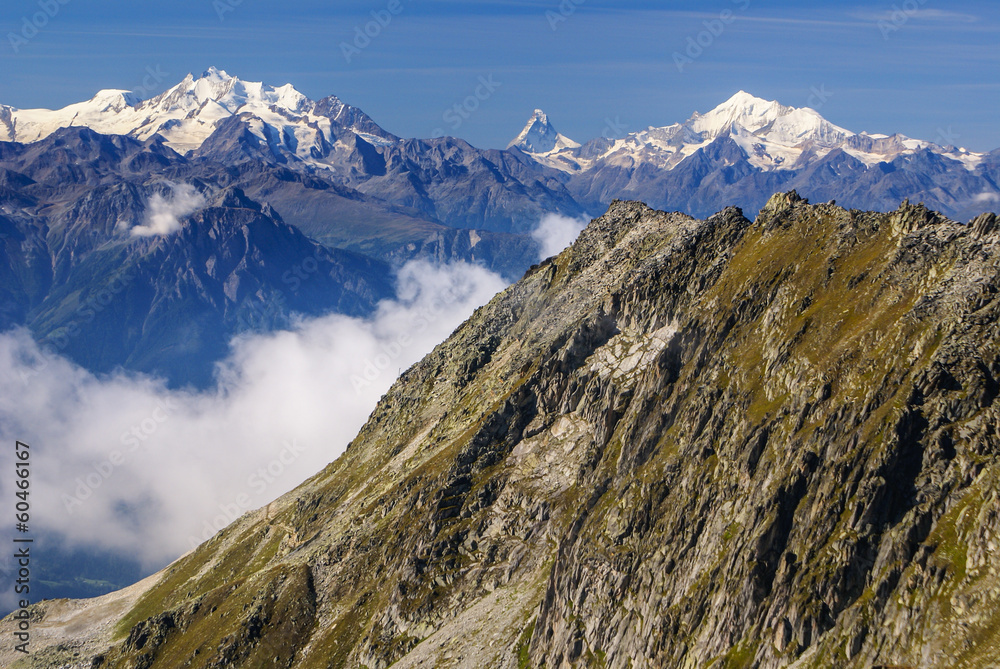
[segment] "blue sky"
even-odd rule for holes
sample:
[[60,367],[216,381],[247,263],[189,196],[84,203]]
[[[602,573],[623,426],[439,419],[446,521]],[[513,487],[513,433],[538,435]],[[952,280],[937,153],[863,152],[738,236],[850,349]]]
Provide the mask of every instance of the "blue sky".
[[[313,99],[332,93],[364,110],[387,129],[402,136],[430,136],[440,129],[482,147],[501,147],[517,133],[535,106],[544,109],[558,130],[579,141],[684,120],[695,110],[707,111],[740,89],[793,106],[812,106],[833,122],[855,131],[894,132],[983,151],[1000,147],[1000,3],[984,1],[896,0],[861,3],[724,0],[669,2],[609,2],[602,0],[518,0],[507,2],[465,2],[457,0],[374,0],[359,2],[244,0],[4,0],[0,15],[0,102],[18,107],[57,107],[88,98],[99,88],[141,88],[152,94],[212,64],[244,79],[294,85]],[[374,16],[392,17],[363,48],[346,58],[343,49]],[[447,111],[476,93],[482,78],[495,83],[460,124]],[[33,33],[24,23],[38,16],[38,34],[12,44],[9,36]]]

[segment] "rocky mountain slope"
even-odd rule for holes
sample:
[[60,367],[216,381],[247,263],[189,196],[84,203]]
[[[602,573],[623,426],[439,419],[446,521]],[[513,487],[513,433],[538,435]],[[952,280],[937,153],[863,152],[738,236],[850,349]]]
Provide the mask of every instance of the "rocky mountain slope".
[[1000,524],[997,416],[1000,387],[1000,231],[992,213],[963,226],[908,202],[887,215],[809,204],[793,193],[774,195],[753,223],[732,207],[706,220],[654,211],[636,202],[615,202],[568,250],[530,270],[397,381],[344,455],[291,493],[240,520],[136,589],[96,601],[49,601],[34,606],[36,652],[29,658],[0,656],[11,667],[650,667],[984,667],[1000,663],[1000,581],[995,566]]

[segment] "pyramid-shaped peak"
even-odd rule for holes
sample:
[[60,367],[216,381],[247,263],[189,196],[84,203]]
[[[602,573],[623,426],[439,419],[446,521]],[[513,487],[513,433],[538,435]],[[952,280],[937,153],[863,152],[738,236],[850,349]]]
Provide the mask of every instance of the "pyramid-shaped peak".
[[507,148],[517,148],[527,153],[542,154],[555,150],[567,148],[577,148],[579,144],[558,133],[549,121],[546,113],[540,109],[535,109],[521,133],[510,142]]

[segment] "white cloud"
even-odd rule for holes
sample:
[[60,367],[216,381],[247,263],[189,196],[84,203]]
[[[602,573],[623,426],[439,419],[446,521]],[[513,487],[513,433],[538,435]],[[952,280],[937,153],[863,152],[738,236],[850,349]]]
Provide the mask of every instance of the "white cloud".
[[145,236],[168,235],[176,232],[181,229],[180,219],[188,216],[204,206],[205,202],[205,197],[191,185],[170,183],[171,192],[168,198],[157,193],[151,196],[145,216],[145,224],[135,227],[130,231],[133,236]]
[[[236,340],[233,355],[220,366],[218,388],[205,392],[167,390],[161,380],[120,374],[100,379],[62,358],[42,353],[24,330],[0,335],[0,442],[10,447],[16,438],[31,445],[33,524],[62,535],[73,546],[96,547],[138,557],[151,567],[172,559],[243,512],[261,506],[289,490],[339,456],[396,377],[445,338],[475,309],[507,285],[498,276],[473,265],[434,266],[420,262],[407,265],[398,274],[399,299],[383,302],[372,317],[363,319],[336,315],[301,321],[292,330]],[[12,478],[0,478],[0,498],[13,499]],[[12,472],[12,447],[0,450],[0,467]]]
[[908,8],[895,7],[891,9],[878,11],[861,10],[849,13],[852,17],[871,22],[884,21],[891,22],[900,26],[911,18],[919,19],[941,23],[945,22],[952,23],[974,23],[980,21],[980,17],[971,14],[938,9]]
[[978,16],[965,13],[951,11],[938,9],[919,9],[911,13],[914,17],[922,19],[966,23],[974,23],[980,20]]
[[974,196],[973,201],[976,204],[991,204],[1000,202],[1000,194],[988,192],[984,192]]
[[581,232],[587,225],[589,221],[584,218],[576,219],[556,214],[548,214],[542,218],[537,227],[531,234],[532,238],[539,244],[540,248],[539,260],[543,260],[559,253],[574,242]]

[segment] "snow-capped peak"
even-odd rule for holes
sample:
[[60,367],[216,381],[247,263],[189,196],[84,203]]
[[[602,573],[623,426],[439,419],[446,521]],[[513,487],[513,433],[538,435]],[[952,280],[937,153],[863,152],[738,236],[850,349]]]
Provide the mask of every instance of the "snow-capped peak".
[[197,80],[190,74],[180,83],[148,101],[146,106],[164,111],[175,108],[183,108],[189,111],[197,109],[210,102],[216,103],[233,114],[259,107],[267,108],[274,107],[291,112],[303,112],[311,101],[289,84],[275,88],[259,82],[247,82],[214,67],[210,67]]
[[850,156],[868,165],[894,160],[897,156],[926,149],[960,162],[968,169],[975,169],[984,159],[983,155],[912,139],[899,135],[873,135],[852,132],[829,122],[815,110],[807,107],[796,108],[761,98],[741,90],[704,115],[696,113],[683,123],[632,132],[620,139],[596,139],[579,148],[558,149],[551,140],[543,141],[554,133],[544,114],[537,110],[523,132],[511,145],[526,151],[542,164],[568,172],[586,171],[603,164],[629,170],[640,164],[650,164],[659,169],[670,170],[712,143],[721,140],[733,142],[742,150],[751,165],[765,171],[798,169],[839,149]]
[[692,129],[709,137],[716,137],[731,130],[735,124],[753,132],[759,130],[780,117],[790,112],[792,108],[784,106],[775,101],[768,101],[741,90],[725,102],[703,115],[695,114],[690,121]]
[[824,145],[839,144],[854,134],[827,121],[817,112],[810,108],[796,108],[760,98],[741,90],[725,102],[705,114],[696,114],[688,121],[691,129],[701,134],[708,140],[727,133],[739,134],[741,128],[764,139],[794,145],[807,141],[814,141]]
[[544,154],[559,150],[579,148],[580,144],[558,133],[549,121],[547,115],[541,109],[535,109],[521,133],[509,143],[507,148],[516,147],[522,151],[532,154]]
[[242,80],[217,67],[210,67],[196,78],[192,73],[169,89],[147,100],[125,90],[102,90],[89,101],[74,104],[58,110],[20,110],[0,106],[0,141],[35,142],[64,127],[85,126],[104,134],[128,135],[143,141],[160,134],[169,146],[182,153],[199,148],[216,130],[224,119],[239,116],[265,146],[277,142],[308,161],[324,153],[337,141],[337,134],[346,130],[361,135],[376,143],[394,140],[357,109],[347,113],[347,106],[331,96],[317,104],[288,84],[276,87]]
[[103,107],[104,112],[108,110],[118,112],[127,107],[133,107],[137,105],[141,102],[141,98],[131,91],[116,89],[105,89],[99,91],[92,99],[84,104],[91,108]]
[[207,79],[219,81],[227,81],[237,78],[230,75],[224,70],[219,69],[214,66],[209,66],[202,75],[201,79]]

